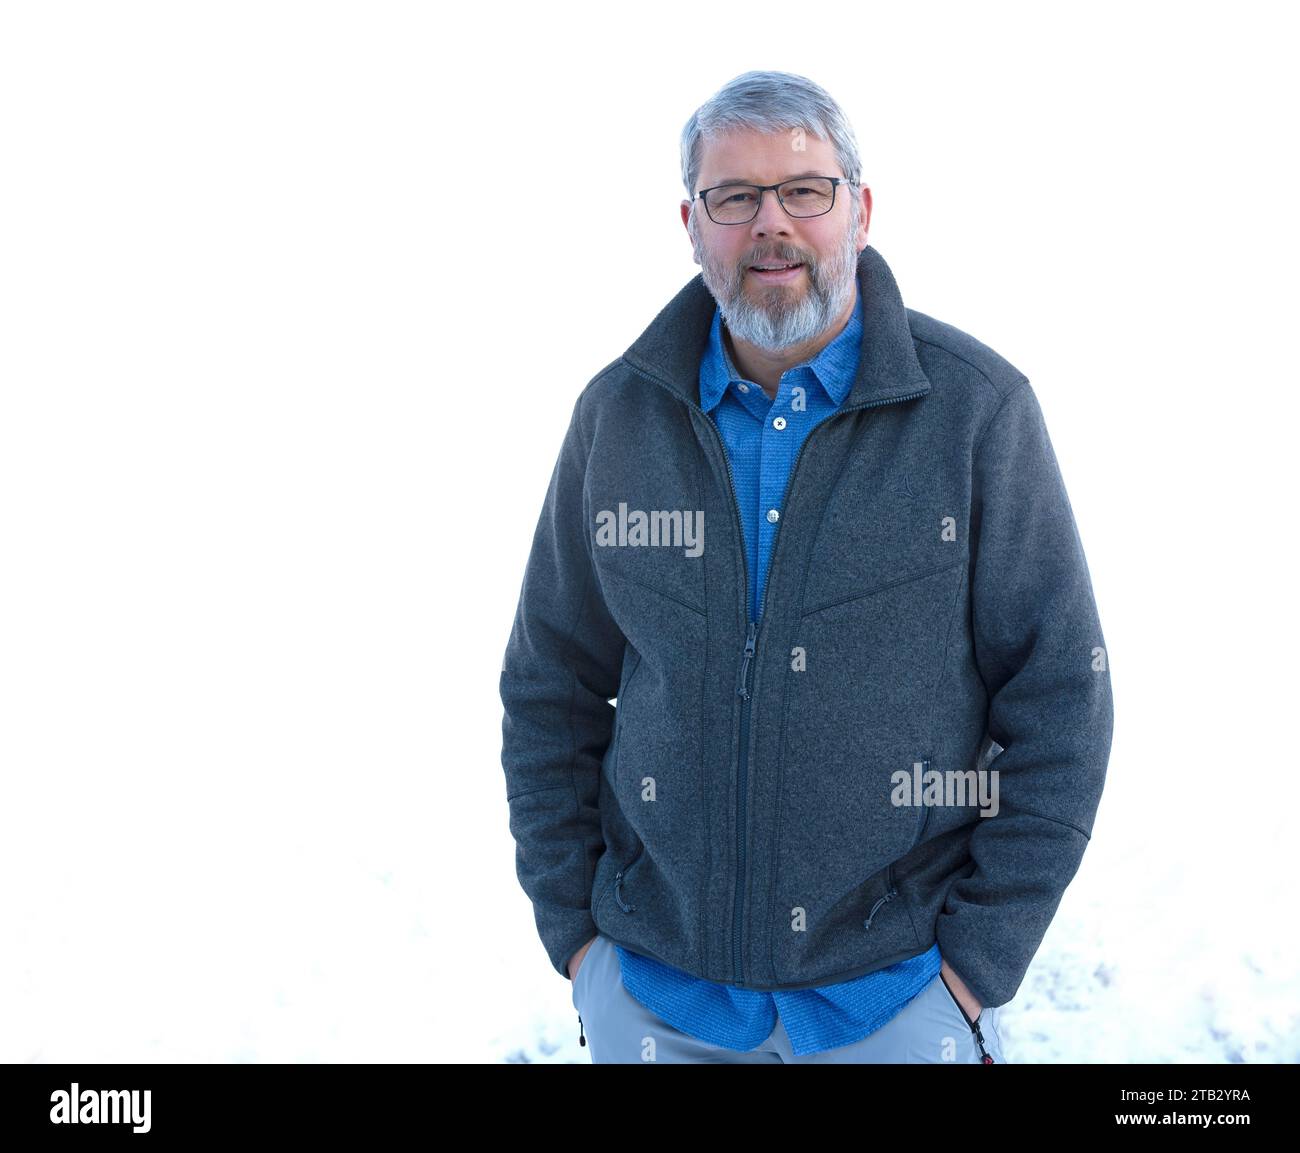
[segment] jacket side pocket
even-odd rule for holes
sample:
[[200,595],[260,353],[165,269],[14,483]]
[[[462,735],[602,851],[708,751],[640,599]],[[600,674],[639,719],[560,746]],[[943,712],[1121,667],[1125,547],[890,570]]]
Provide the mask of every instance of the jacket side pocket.
[[624,705],[628,689],[641,663],[641,653],[629,644],[628,651],[634,656],[630,662],[625,662],[623,677],[616,700],[615,719],[613,738],[614,751],[611,766],[612,781],[617,780],[618,766],[619,741],[624,726],[623,721],[625,716]]

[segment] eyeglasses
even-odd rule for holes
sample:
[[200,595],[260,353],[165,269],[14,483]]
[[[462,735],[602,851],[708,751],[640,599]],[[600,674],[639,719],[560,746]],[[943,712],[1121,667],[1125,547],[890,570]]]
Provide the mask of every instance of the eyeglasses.
[[833,208],[837,186],[843,184],[854,186],[856,182],[842,178],[814,176],[792,179],[776,185],[727,184],[699,190],[693,199],[702,199],[709,218],[717,224],[736,225],[748,223],[757,216],[764,191],[773,190],[786,213],[794,218],[809,218],[825,214]]

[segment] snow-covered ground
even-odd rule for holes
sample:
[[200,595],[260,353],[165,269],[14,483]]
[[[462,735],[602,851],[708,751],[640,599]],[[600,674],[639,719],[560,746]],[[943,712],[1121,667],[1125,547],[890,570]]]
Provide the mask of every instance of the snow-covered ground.
[[[293,866],[284,859],[226,873],[227,891],[211,884],[163,884],[103,867],[116,883],[90,888],[77,918],[49,897],[5,928],[12,945],[3,958],[5,1023],[0,1054],[4,1061],[254,1061],[587,1062],[567,982],[551,970],[533,930],[531,910],[514,883],[510,845],[488,826],[490,810],[505,811],[500,798],[485,800],[480,851],[459,859],[463,876],[494,875],[490,885],[454,883],[451,861],[434,853],[438,868],[412,858],[377,872],[372,859],[342,853]],[[1014,1062],[1295,1062],[1300,1059],[1300,999],[1295,950],[1271,932],[1266,912],[1285,917],[1294,905],[1289,878],[1282,874],[1265,901],[1247,903],[1234,878],[1217,883],[1211,869],[1160,863],[1142,847],[1125,851],[1099,827],[1084,864],[1016,998],[1003,1010],[1002,1033],[1007,1059]],[[412,830],[398,822],[397,842]],[[431,837],[447,831],[435,819]]]

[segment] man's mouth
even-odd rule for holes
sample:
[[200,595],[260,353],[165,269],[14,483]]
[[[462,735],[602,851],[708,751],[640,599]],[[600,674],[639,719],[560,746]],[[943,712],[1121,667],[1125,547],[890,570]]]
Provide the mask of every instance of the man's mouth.
[[759,281],[779,283],[793,280],[799,276],[800,270],[805,266],[801,263],[780,263],[775,262],[752,265],[749,270]]

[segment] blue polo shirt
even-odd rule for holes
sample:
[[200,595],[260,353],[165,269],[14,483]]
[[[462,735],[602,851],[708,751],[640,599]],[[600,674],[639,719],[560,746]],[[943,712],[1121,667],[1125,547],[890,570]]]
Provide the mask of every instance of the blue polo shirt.
[[[862,304],[859,292],[851,318],[841,333],[812,359],[783,373],[775,400],[737,371],[723,343],[721,313],[716,310],[699,377],[701,406],[714,420],[729,456],[746,546],[751,621],[759,619],[777,521],[769,519],[769,510],[780,510],[795,458],[811,429],[841,406],[855,379],[862,341]],[[928,950],[889,967],[846,982],[809,989],[769,992],[706,981],[617,945],[623,983],[629,994],[678,1030],[722,1047],[743,1051],[757,1047],[774,1031],[778,1013],[797,1056],[851,1044],[880,1028],[931,982],[942,966],[938,943]]]

